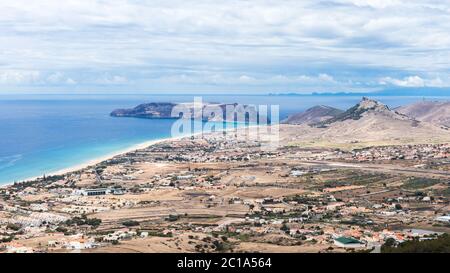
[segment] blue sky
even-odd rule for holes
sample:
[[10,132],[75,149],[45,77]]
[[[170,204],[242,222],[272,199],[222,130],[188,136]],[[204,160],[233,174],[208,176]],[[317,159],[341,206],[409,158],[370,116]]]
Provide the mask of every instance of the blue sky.
[[211,1],[163,0],[159,1],[123,0],[42,0],[38,1],[16,0],[1,0],[0,5],[0,93],[89,93],[116,92],[120,93],[159,92],[239,92],[243,93],[262,92],[364,91],[406,87],[450,87],[450,5],[449,1],[397,0],[335,0],[331,1],[309,0]]

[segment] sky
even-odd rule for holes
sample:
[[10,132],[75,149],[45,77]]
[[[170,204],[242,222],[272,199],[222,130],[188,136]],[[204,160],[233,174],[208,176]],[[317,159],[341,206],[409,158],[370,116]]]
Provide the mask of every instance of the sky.
[[282,0],[225,1],[187,0],[42,0],[38,1],[20,0],[1,0],[0,5],[0,93],[77,93],[204,92],[226,93],[230,92],[253,93],[286,92],[365,92],[393,88],[410,88],[450,87],[450,1],[434,0]]

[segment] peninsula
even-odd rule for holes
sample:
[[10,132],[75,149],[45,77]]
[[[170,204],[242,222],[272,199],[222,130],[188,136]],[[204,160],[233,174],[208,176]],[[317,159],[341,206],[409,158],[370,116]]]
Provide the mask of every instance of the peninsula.
[[[257,107],[253,105],[243,105],[236,103],[230,104],[208,103],[177,103],[179,104],[164,102],[159,103],[148,103],[139,105],[131,109],[118,109],[113,111],[110,115],[114,117],[129,117],[153,119],[177,119],[181,118],[196,119],[206,121],[224,121],[228,122],[243,121],[252,121],[253,118],[255,122],[264,116],[259,114]],[[241,115],[241,120],[238,119]]]

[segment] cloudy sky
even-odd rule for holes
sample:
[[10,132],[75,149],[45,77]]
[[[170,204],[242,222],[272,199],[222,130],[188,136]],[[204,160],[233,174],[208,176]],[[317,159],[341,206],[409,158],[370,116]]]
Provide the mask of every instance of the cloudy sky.
[[263,92],[364,91],[404,87],[450,87],[450,2],[438,0],[303,0],[255,0],[251,1],[187,0],[42,0],[38,1],[20,0],[1,0],[0,5],[0,93],[31,92],[180,92]]

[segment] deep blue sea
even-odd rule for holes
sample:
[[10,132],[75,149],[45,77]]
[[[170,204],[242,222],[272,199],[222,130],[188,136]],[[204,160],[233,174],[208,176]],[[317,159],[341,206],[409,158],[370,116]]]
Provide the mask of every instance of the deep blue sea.
[[[195,95],[0,95],[0,184],[8,183],[46,174],[84,163],[96,158],[116,152],[146,141],[170,137],[172,120],[167,119],[157,120],[126,118],[114,118],[109,116],[110,112],[117,108],[130,108],[145,102],[192,102]],[[362,98],[358,96],[278,96],[256,95],[202,95],[204,102],[240,103],[262,105],[280,105],[280,120],[291,114],[303,111],[308,108],[320,104],[345,109],[357,103]],[[422,97],[395,97],[388,96],[375,98],[392,107],[396,107],[422,99]],[[450,98],[435,98],[443,101]]]

